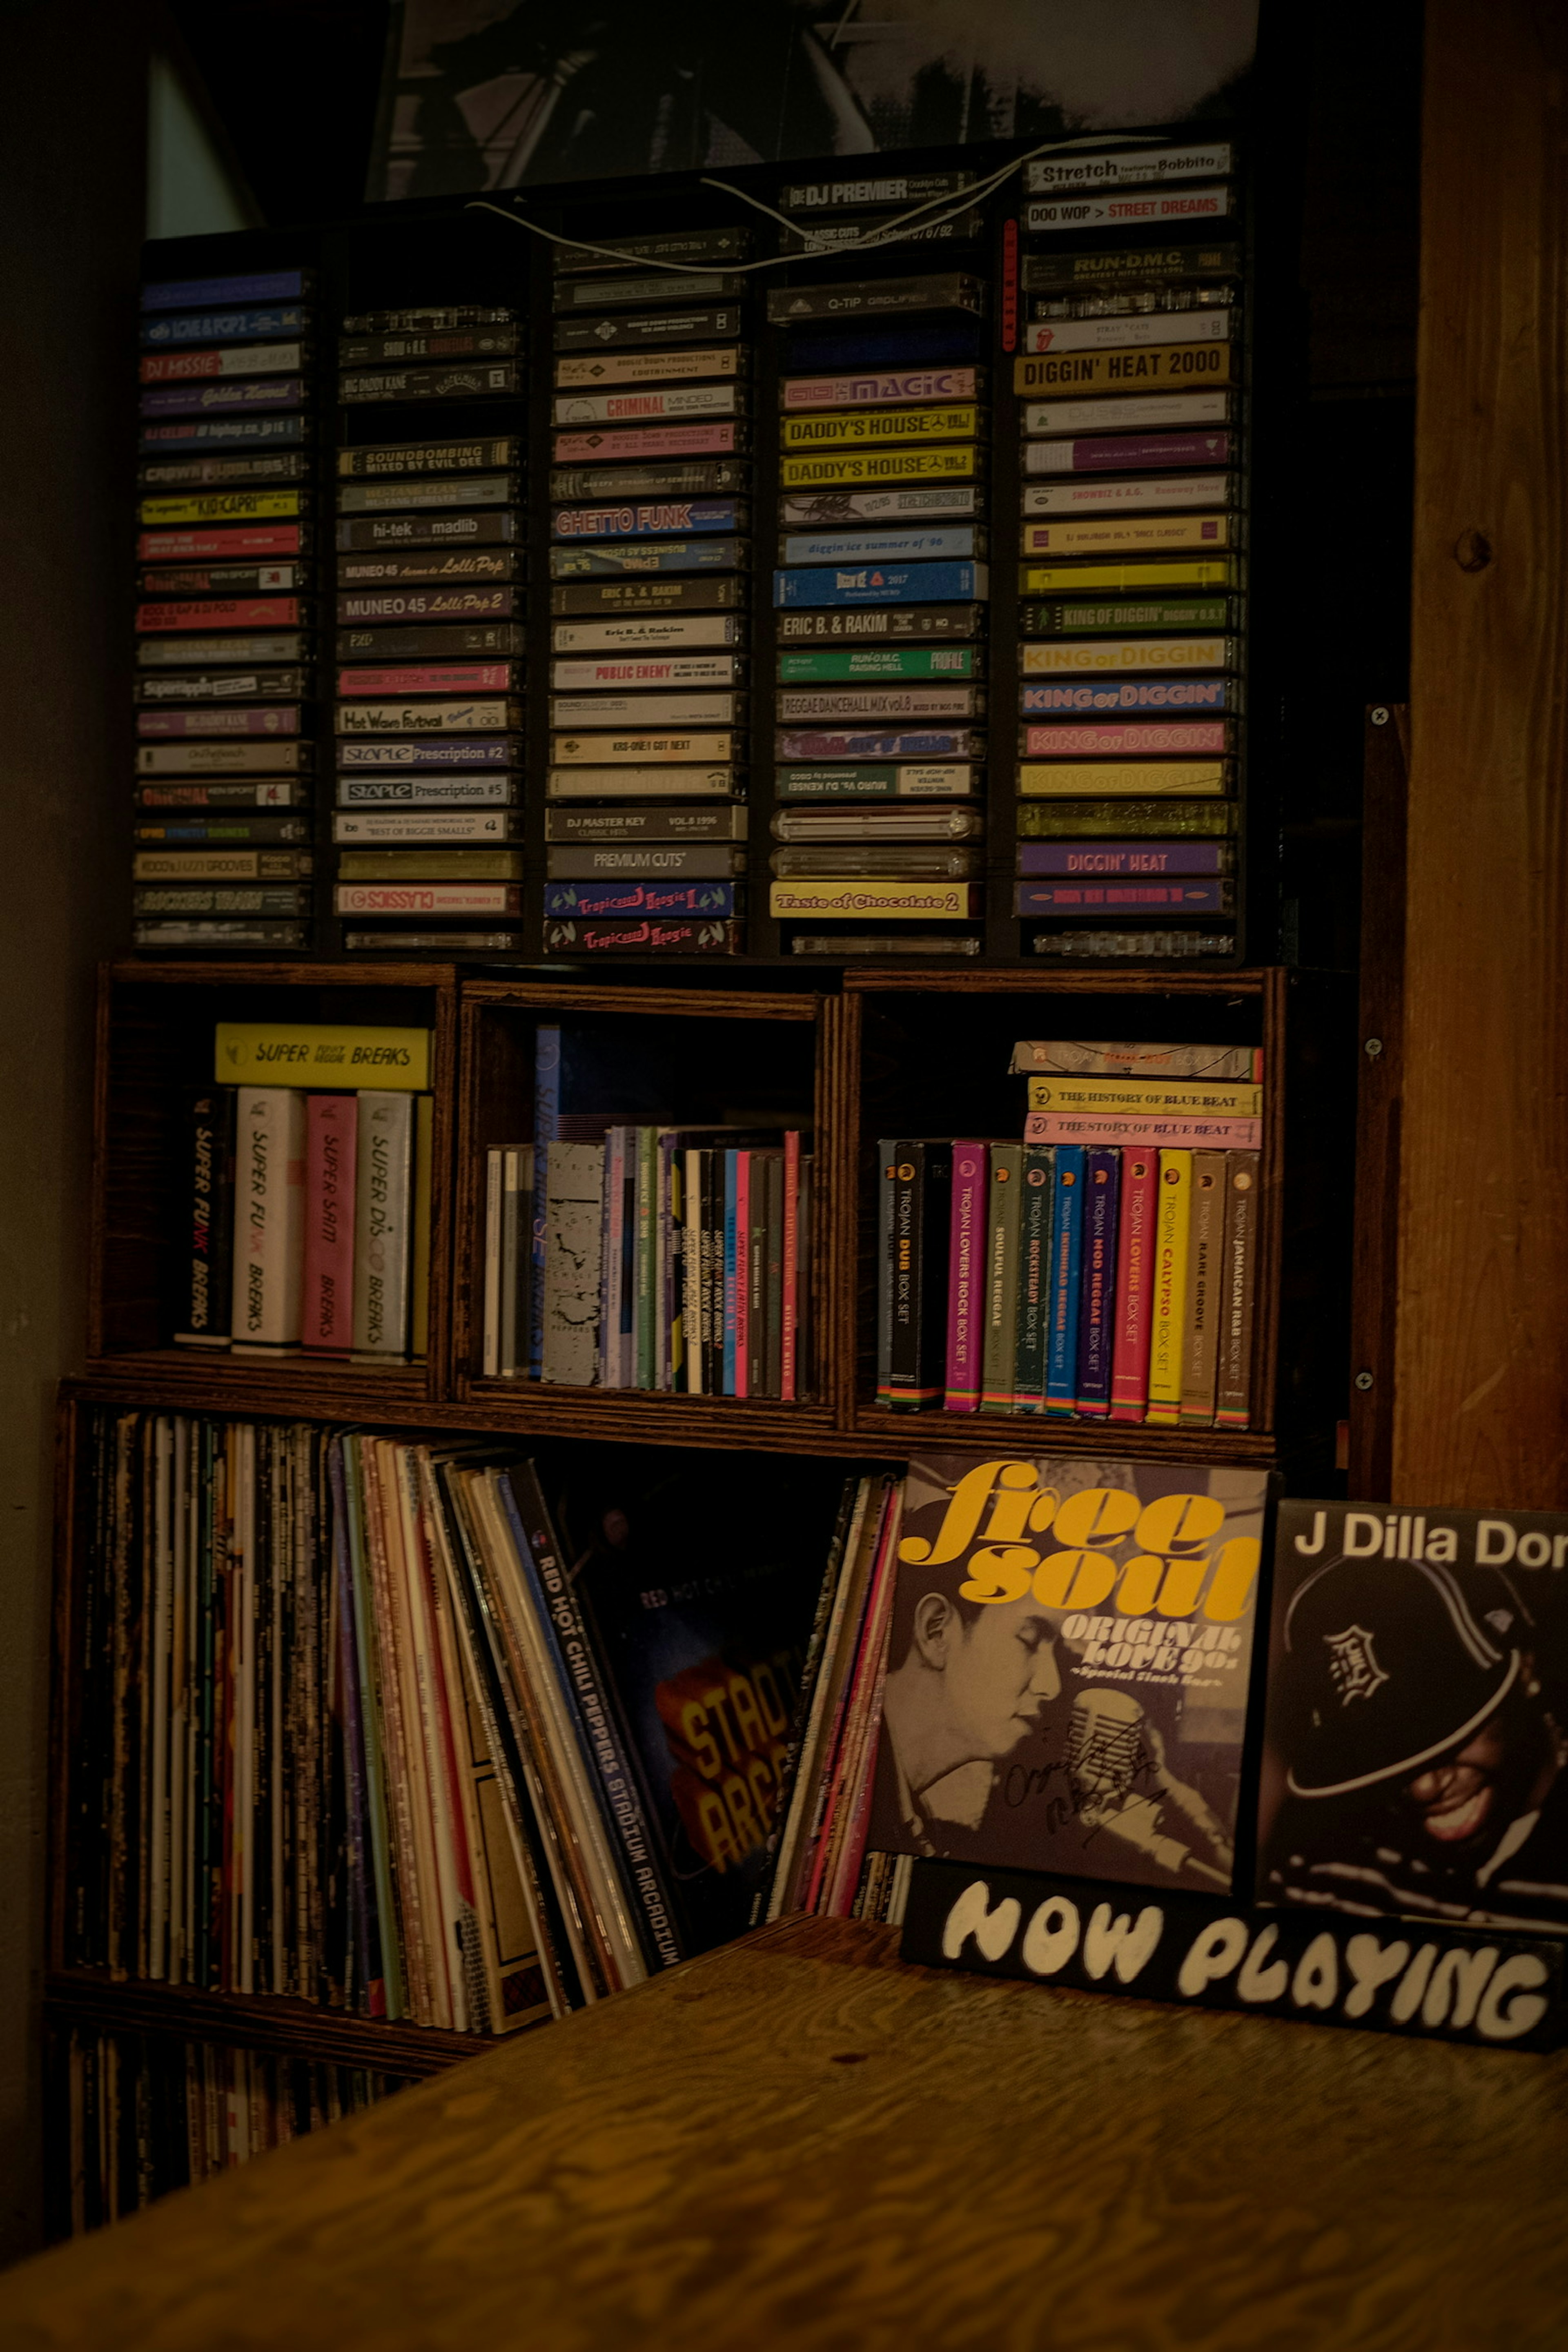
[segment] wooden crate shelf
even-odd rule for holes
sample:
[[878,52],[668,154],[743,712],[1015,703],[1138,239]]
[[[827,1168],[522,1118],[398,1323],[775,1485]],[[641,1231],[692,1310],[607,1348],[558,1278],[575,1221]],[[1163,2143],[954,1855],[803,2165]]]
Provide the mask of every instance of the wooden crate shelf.
[[45,2021],[53,2026],[94,2032],[164,2034],[230,2044],[420,2079],[497,2046],[497,2039],[450,2032],[405,2023],[380,2023],[343,2011],[293,2000],[208,1991],[146,1979],[120,1979],[97,1971],[56,1969],[45,1979]]
[[[1077,971],[878,967],[848,971],[839,988],[680,975],[680,985],[641,986],[634,977],[474,979],[443,964],[121,964],[105,967],[100,998],[89,1358],[61,1392],[52,1873],[45,2013],[52,2025],[190,2035],[416,2076],[493,2044],[470,2037],[373,2022],[301,2002],[205,1992],[65,1969],[64,1791],[72,1687],[71,1599],[79,1559],[77,1427],[86,1406],[345,1423],[404,1433],[729,1451],[895,1466],[919,1453],[1009,1450],[1121,1454],[1142,1460],[1318,1465],[1343,1402],[1350,1118],[1358,1056],[1349,987],[1331,976],[1282,971]],[[1017,1133],[1023,1082],[1005,1074],[1012,1041],[1043,1034],[1219,1037],[1263,1045],[1267,1086],[1253,1429],[1170,1431],[1022,1416],[886,1412],[874,1403],[875,1139],[883,1133]],[[668,1112],[697,1126],[765,1108],[813,1127],[816,1164],[811,1359],[803,1402],[570,1388],[485,1377],[479,1369],[486,1149],[529,1135],[535,1027],[551,1019],[643,1037],[669,1080]],[[169,1346],[162,1320],[183,1089],[209,1079],[217,1018],[426,1022],[436,1032],[432,1345],[427,1363],[390,1368],[241,1358]]]

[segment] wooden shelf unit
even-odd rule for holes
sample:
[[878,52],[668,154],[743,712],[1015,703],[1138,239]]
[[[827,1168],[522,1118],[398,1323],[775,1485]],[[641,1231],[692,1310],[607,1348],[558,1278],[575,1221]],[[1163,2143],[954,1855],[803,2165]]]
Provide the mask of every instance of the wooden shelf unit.
[[[367,1393],[408,1411],[447,1393],[449,1317],[450,1209],[458,1006],[455,968],[439,964],[160,963],[124,960],[101,967],[98,1000],[87,1356],[89,1369],[131,1371],[176,1409],[258,1411],[286,1370],[293,1409],[309,1417],[353,1418]],[[434,1115],[429,1352],[425,1363],[386,1368],[308,1359],[287,1362],[169,1344],[186,1184],[183,1103],[189,1089],[214,1081],[214,1024],[224,1020],[425,1026],[433,1032]]]
[[[295,2000],[206,1992],[66,1968],[67,1764],[73,1735],[73,1626],[82,1554],[78,1430],[89,1407],[352,1423],[364,1427],[899,1464],[916,1452],[1012,1448],[1321,1467],[1343,1402],[1351,1171],[1346,1150],[1358,1062],[1352,989],[1336,977],[1266,968],[1226,973],[1138,968],[1095,972],[881,966],[847,972],[838,991],[816,983],[663,982],[474,978],[440,964],[115,964],[104,967],[100,995],[89,1361],[60,1395],[47,2014],[50,2027],[155,2032],[220,2040],[417,2076],[482,2046],[468,2037],[368,2021]],[[1089,1036],[1213,1037],[1263,1045],[1267,1109],[1255,1367],[1258,1426],[1247,1432],[1163,1431],[1007,1415],[887,1412],[874,1406],[875,1141],[887,1132],[1016,1134],[1023,1119],[1023,1081],[1005,1073],[1013,1042],[1051,1032]],[[560,1388],[485,1378],[476,1370],[486,1147],[527,1139],[535,1026],[544,1018],[599,1024],[638,1037],[672,1081],[671,1116],[694,1123],[765,1108],[813,1125],[817,1171],[811,1390],[800,1403]],[[163,1344],[180,1179],[182,1091],[212,1078],[212,1024],[220,1018],[426,1023],[436,1031],[432,1336],[428,1363],[389,1370],[297,1360],[244,1360]]]

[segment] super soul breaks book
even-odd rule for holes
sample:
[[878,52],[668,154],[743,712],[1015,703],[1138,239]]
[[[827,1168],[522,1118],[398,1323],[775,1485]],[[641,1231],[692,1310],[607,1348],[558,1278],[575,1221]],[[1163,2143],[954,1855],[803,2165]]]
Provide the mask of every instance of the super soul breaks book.
[[1258,1896],[1262,1902],[1540,1934],[1568,1935],[1568,1514],[1438,1510],[1294,1501],[1280,1505],[1278,1525],[1260,1803]]
[[1233,1880],[1258,1586],[1268,1485],[1261,1470],[1047,1457],[992,1459],[931,1456],[908,1465],[869,1846],[887,1851],[1157,1886],[1229,1892]]

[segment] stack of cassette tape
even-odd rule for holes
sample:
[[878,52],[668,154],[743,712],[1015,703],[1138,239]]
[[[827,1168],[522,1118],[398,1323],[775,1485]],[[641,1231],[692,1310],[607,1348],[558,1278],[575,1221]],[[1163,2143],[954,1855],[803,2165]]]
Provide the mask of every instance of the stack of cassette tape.
[[549,954],[731,955],[742,946],[749,718],[745,656],[750,555],[747,280],[734,269],[749,247],[744,228],[721,227],[616,240],[619,259],[585,247],[556,247],[553,283],[554,357],[551,492],[552,657],[542,940]]
[[311,283],[308,271],[290,269],[222,278],[147,283],[142,289],[135,692],[137,773],[133,860],[133,942],[142,950],[289,951],[311,945],[310,665],[310,461],[307,409]]
[[1246,508],[1241,433],[1243,261],[1232,147],[1214,142],[1056,155],[1030,165],[1023,287],[1030,300],[1024,354],[1014,364],[1024,430],[1017,911],[1026,950],[1054,957],[1165,959],[1235,952]]
[[[524,534],[522,519],[521,330],[511,308],[458,304],[367,311],[344,318],[339,345],[336,554],[334,901],[345,949],[393,953],[510,951],[521,943]],[[440,424],[460,404],[462,434]]]
[[[782,330],[780,531],[773,595],[777,653],[774,841],[769,903],[787,953],[979,952],[984,906],[984,619],[987,591],[982,342],[985,288],[977,274],[957,267],[928,274],[793,283],[768,295],[769,320]],[[793,233],[793,247],[843,255],[843,230],[912,243],[882,208],[960,199],[971,174],[946,173],[786,188],[784,207],[809,223]],[[957,242],[978,227],[973,209],[942,221],[934,234]]]

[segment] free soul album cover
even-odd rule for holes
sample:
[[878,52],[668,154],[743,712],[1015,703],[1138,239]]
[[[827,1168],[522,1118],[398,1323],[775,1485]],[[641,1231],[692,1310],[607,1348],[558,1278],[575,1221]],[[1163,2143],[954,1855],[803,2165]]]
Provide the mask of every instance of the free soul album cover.
[[368,196],[371,201],[810,157],[847,157],[906,148],[1161,125],[1228,110],[1254,58],[1258,0],[756,0],[740,10],[715,0],[600,0],[589,7],[517,0],[405,0],[395,9]]
[[1257,1592],[1268,1493],[1268,1474],[1245,1469],[1087,1460],[935,1457],[910,1461],[906,1482],[869,1844],[872,1849],[1210,1893],[1232,1887]]
[[1565,1935],[1568,1931],[1568,1514],[1386,1509],[1385,1506],[1294,1501],[1281,1505],[1278,1520],[1259,1825],[1258,1894],[1260,1902]]

